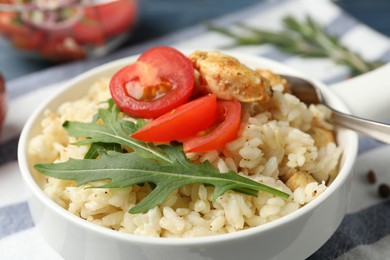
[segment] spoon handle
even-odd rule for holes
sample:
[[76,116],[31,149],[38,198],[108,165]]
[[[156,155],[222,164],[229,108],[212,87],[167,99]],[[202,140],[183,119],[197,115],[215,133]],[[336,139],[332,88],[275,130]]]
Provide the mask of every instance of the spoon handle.
[[365,119],[347,114],[337,111],[332,109],[332,121],[336,124],[356,131],[371,137],[377,140],[385,143],[390,144],[390,125],[370,120]]

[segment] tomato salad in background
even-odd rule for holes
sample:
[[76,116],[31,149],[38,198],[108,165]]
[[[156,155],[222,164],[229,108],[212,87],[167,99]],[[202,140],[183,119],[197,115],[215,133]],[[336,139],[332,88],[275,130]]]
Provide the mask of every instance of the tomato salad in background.
[[118,37],[123,37],[129,34],[136,22],[138,9],[137,0],[94,1],[82,0],[55,0],[51,1],[33,0],[24,1],[18,0],[0,0],[0,34],[6,38],[16,48],[28,52],[34,52],[39,54],[44,57],[54,61],[65,61],[81,59],[91,56],[98,55],[97,49],[106,48],[107,44],[116,41],[114,44],[119,45]]

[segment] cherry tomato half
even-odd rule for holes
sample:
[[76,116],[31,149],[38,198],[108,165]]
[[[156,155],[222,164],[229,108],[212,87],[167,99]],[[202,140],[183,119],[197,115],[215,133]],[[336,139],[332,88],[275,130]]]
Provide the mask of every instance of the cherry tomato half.
[[183,148],[184,152],[204,152],[217,149],[223,148],[227,142],[233,141],[237,137],[237,133],[240,125],[241,117],[241,105],[238,101],[233,100],[229,101],[217,101],[218,113],[218,117],[221,119],[221,123],[218,124],[215,129],[211,130],[211,132],[203,136],[197,136],[189,139],[183,142]]
[[137,16],[137,1],[133,0],[120,0],[116,1],[113,1],[106,4],[101,4],[93,7],[93,11],[97,16],[100,25],[103,32],[106,37],[112,37],[127,31],[131,31],[131,28],[135,23]]
[[208,128],[213,124],[214,124],[217,118],[217,103],[215,94],[210,94],[184,104],[161,116],[147,124],[132,135],[133,138],[147,142],[167,142],[175,140],[181,140],[193,136],[199,132]]
[[110,84],[110,89],[111,95],[114,101],[122,111],[131,115],[146,118],[156,118],[185,103],[190,97],[194,88],[194,70],[191,61],[185,56],[177,50],[170,47],[162,46],[152,48],[142,54],[136,62],[123,68],[112,77]]
[[19,16],[16,12],[12,12],[0,11],[0,33],[6,37],[10,39],[11,43],[17,48],[28,50],[33,50],[40,47],[45,39],[44,32],[38,29],[29,26],[25,24],[21,21]]
[[84,48],[76,42],[73,38],[67,37],[57,37],[53,36],[46,39],[44,44],[40,47],[39,52],[44,56],[55,61],[61,62],[85,58],[86,54]]
[[79,22],[74,25],[73,29],[74,39],[81,44],[88,44],[103,45],[105,41],[105,38],[96,14],[93,12],[87,12],[87,8],[93,8],[91,7],[86,7],[86,12],[85,10],[84,16]]

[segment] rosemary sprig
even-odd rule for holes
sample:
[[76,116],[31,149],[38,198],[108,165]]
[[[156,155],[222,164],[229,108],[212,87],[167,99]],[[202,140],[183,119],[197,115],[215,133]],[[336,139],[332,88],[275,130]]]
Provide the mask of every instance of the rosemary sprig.
[[227,29],[210,24],[207,25],[210,30],[223,34],[234,39],[235,43],[231,46],[225,46],[226,48],[230,47],[248,45],[271,44],[277,47],[284,52],[292,54],[297,54],[306,57],[312,57],[329,58],[338,64],[346,66],[350,69],[352,75],[358,75],[369,71],[379,67],[385,63],[381,61],[367,61],[359,54],[350,50],[341,43],[338,36],[327,33],[321,25],[308,16],[302,22],[291,16],[286,16],[283,20],[283,29],[279,31],[270,31],[258,29],[241,23],[235,24],[247,34],[240,34]]

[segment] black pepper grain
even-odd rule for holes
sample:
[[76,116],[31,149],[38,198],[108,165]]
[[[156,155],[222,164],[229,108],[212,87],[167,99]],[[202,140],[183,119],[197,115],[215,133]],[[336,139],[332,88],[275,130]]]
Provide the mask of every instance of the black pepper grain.
[[375,172],[373,170],[369,170],[367,173],[367,179],[369,183],[374,184],[375,184],[377,180]]
[[390,197],[390,186],[387,184],[383,184],[379,185],[378,189],[378,193],[380,197],[385,198],[386,198]]

